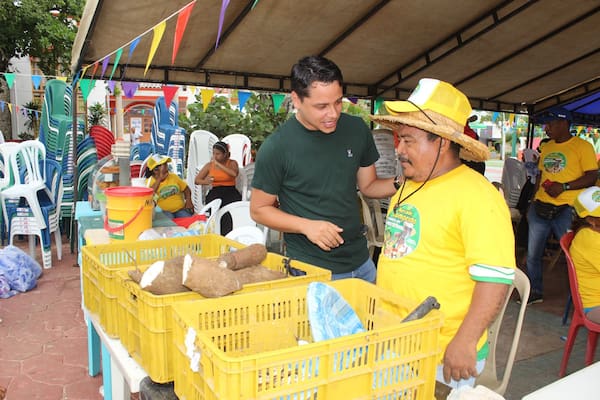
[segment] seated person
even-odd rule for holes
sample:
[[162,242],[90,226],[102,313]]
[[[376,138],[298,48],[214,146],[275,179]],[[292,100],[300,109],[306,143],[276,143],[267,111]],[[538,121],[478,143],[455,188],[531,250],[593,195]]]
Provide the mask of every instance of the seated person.
[[[236,201],[242,200],[242,196],[235,186],[236,178],[239,173],[238,163],[234,160],[230,158],[230,154],[228,146],[225,142],[220,141],[213,144],[213,156],[210,162],[204,165],[195,177],[195,184],[200,185],[212,185],[211,190],[207,193],[205,201],[207,203],[215,199],[222,199],[221,207]],[[231,216],[227,214],[222,219],[220,223],[221,227],[221,235],[225,235],[232,230],[232,223]]]
[[575,200],[574,207],[579,217],[574,223],[573,227],[576,232],[571,245],[570,250],[577,278],[581,298],[586,316],[595,323],[600,323],[600,187],[592,186],[582,191]]
[[157,206],[162,210],[164,214],[170,218],[191,217],[194,212],[191,196],[191,192],[186,182],[180,178],[177,174],[169,172],[168,167],[171,158],[157,154],[153,154],[148,160],[146,173],[147,182],[147,186],[152,188],[154,192],[154,198]]

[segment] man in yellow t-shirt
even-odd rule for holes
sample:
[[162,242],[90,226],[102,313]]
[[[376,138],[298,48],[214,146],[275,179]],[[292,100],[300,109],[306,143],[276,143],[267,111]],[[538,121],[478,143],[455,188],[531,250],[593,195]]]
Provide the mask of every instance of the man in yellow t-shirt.
[[384,244],[378,263],[377,285],[420,302],[428,296],[435,296],[445,317],[440,336],[442,358],[437,377],[454,387],[473,384],[476,376],[483,368],[487,354],[487,329],[498,313],[514,277],[514,239],[510,216],[507,206],[499,191],[480,174],[461,163],[461,159],[483,162],[490,155],[485,145],[463,133],[463,128],[472,111],[466,96],[448,83],[433,79],[421,79],[408,100],[384,103],[390,115],[373,116],[374,121],[397,130],[399,138],[397,150],[404,176],[398,178],[397,193],[392,197],[386,221]]
[[531,289],[528,304],[543,302],[543,269],[542,260],[548,237],[551,231],[558,240],[565,234],[570,227],[573,219],[573,202],[582,189],[594,185],[598,175],[595,151],[592,145],[584,139],[571,135],[569,127],[572,120],[572,114],[566,109],[558,108],[550,111],[543,115],[541,121],[546,123],[546,132],[550,139],[542,148],[538,164],[540,173],[535,195],[527,213],[528,231],[527,258],[527,273],[531,283]]

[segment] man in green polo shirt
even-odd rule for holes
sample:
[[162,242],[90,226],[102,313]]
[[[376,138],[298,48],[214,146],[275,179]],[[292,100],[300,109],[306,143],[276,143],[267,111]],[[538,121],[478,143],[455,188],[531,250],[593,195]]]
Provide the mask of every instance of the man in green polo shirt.
[[302,59],[291,68],[291,97],[297,113],[265,140],[258,153],[252,185],[251,204],[251,216],[257,222],[284,233],[287,256],[331,270],[333,279],[356,277],[375,282],[375,267],[369,255],[360,217],[356,188],[367,196],[377,198],[388,197],[395,193],[394,178],[377,179],[374,164],[379,157],[371,132],[362,119],[342,113],[343,77],[337,65],[324,57],[310,56]]

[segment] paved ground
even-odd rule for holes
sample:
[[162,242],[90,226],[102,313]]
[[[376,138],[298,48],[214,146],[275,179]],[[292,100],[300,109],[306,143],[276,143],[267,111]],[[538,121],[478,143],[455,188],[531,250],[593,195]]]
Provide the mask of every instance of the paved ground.
[[[95,400],[103,398],[99,393],[101,377],[89,377],[87,369],[87,348],[86,333],[81,307],[81,295],[79,279],[79,268],[73,266],[75,258],[69,251],[67,239],[63,239],[63,259],[60,263],[54,257],[52,269],[45,270],[36,289],[9,299],[0,299],[0,318],[4,319],[0,324],[0,387],[8,388],[7,400],[37,399],[52,400]],[[560,258],[554,269],[545,273],[546,297],[544,303],[530,306],[527,313],[516,362],[505,398],[509,400],[521,399],[524,395],[556,380],[564,343],[561,339],[567,332],[567,328],[560,323],[568,288],[564,260]],[[568,373],[573,372],[584,367],[585,330],[581,330],[569,364]],[[509,303],[503,329],[510,330],[517,308],[516,303]],[[506,354],[509,333],[503,330],[499,344],[499,354]],[[21,246],[26,247],[26,242],[21,242]]]

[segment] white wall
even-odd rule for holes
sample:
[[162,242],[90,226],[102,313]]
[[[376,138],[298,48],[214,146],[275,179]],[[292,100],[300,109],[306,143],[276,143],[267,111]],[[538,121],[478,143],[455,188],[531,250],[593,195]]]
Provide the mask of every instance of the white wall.
[[28,56],[26,57],[16,58],[12,58],[10,62],[12,66],[12,71],[15,75],[13,86],[10,90],[10,101],[13,109],[11,117],[12,124],[11,128],[12,130],[11,135],[12,139],[18,139],[18,135],[23,132],[27,132],[26,124],[28,118],[15,110],[15,105],[22,107],[33,99],[32,93],[33,87],[31,76],[31,64]]

